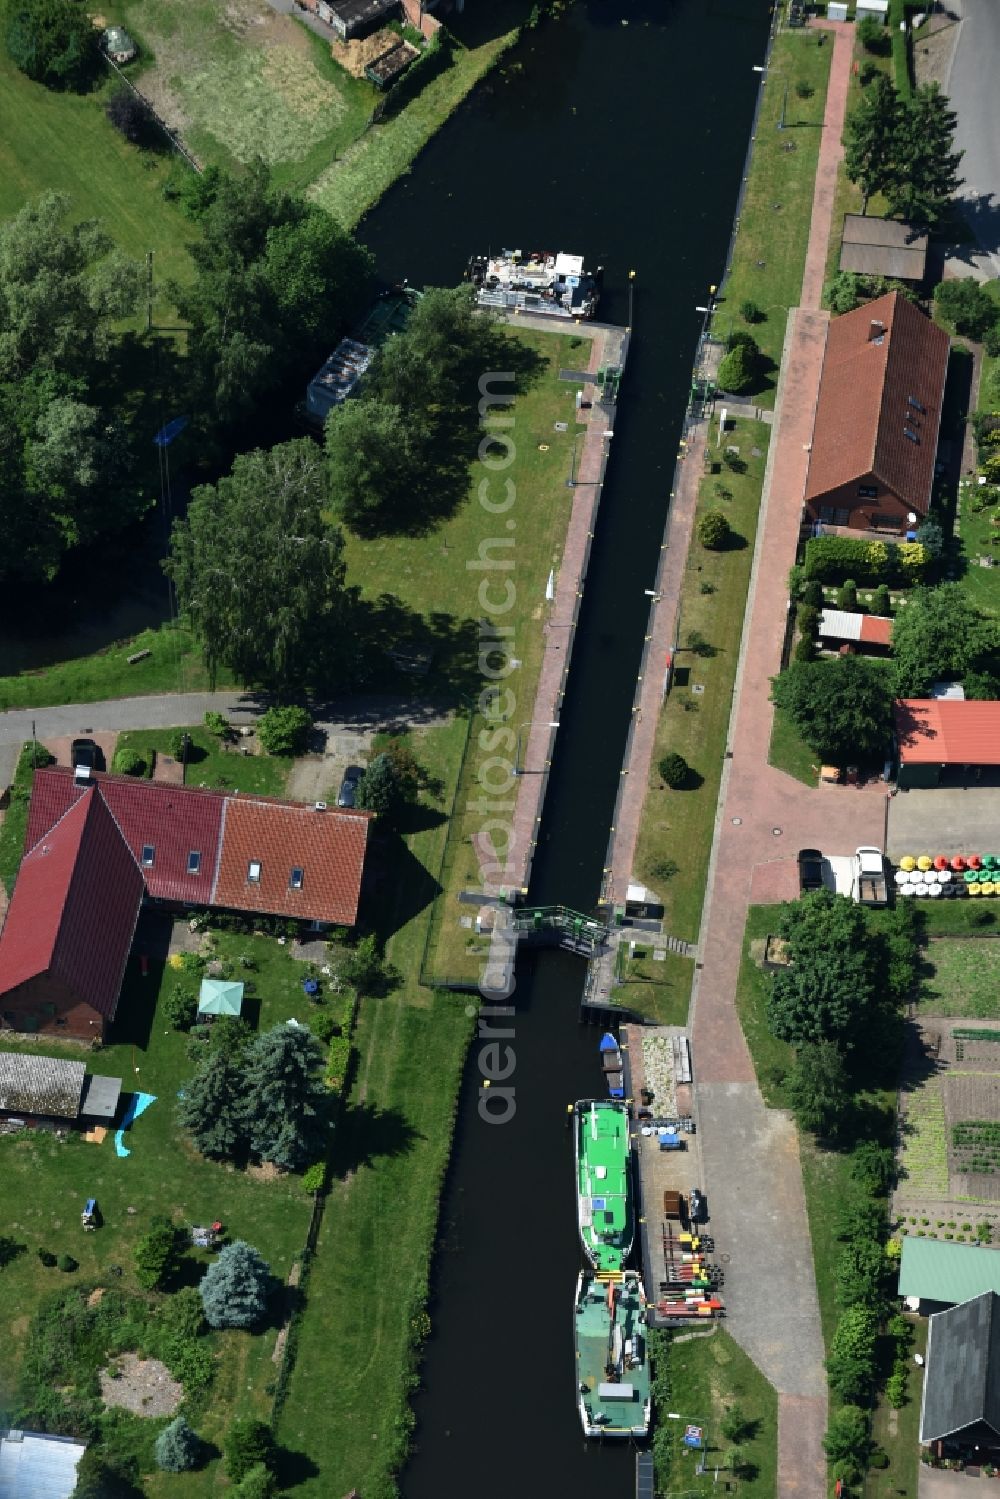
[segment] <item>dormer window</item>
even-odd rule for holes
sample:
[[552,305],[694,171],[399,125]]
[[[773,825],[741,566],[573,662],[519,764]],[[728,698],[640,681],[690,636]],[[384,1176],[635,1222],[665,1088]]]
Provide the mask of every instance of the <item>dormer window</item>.
[[260,860],[249,860],[248,867],[247,879],[249,883],[260,883],[262,870],[262,866]]
[[201,860],[201,852],[193,850],[189,852],[187,862],[187,873],[192,876],[200,874]]
[[299,890],[303,889],[304,873],[303,867],[293,867],[290,874],[289,883],[289,887],[294,890]]
[[152,868],[155,861],[155,845],[143,845],[141,853],[141,863],[143,868]]

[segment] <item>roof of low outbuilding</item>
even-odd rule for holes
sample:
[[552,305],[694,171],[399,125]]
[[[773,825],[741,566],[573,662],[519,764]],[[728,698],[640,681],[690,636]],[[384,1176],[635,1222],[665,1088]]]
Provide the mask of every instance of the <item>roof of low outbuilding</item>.
[[887,647],[891,644],[892,628],[892,618],[834,609],[824,608],[821,612],[819,634],[824,637]]
[[0,1434],[0,1499],[69,1499],[76,1487],[77,1467],[86,1449],[86,1445],[70,1438],[8,1429]]
[[992,1248],[905,1236],[903,1240],[897,1292],[902,1297],[915,1297],[919,1300],[954,1304],[967,1301],[987,1291],[1000,1292],[1000,1251]]
[[1000,765],[1000,701],[937,698],[897,701],[895,708],[896,730],[901,764],[974,765]]
[[0,1111],[16,1114],[31,1114],[77,1120],[86,1073],[85,1063],[73,1060],[59,1059],[20,1052],[0,1052]]
[[847,214],[844,220],[840,270],[904,280],[921,281],[925,273],[929,236],[910,225],[899,221],[863,215]]
[[927,1443],[951,1436],[983,1422],[1000,1436],[1000,1297],[992,1290],[930,1317],[920,1420],[920,1443]]

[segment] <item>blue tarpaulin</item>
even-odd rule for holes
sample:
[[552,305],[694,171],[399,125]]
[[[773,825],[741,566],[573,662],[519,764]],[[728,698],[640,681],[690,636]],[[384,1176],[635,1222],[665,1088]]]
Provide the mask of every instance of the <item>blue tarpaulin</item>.
[[153,440],[154,444],[161,447],[167,447],[186,427],[191,419],[187,416],[182,416],[172,420],[159,430]]
[[156,1096],[141,1092],[131,1095],[121,1127],[115,1134],[115,1148],[119,1157],[129,1157],[130,1151],[124,1146],[124,1131],[152,1104],[156,1101]]

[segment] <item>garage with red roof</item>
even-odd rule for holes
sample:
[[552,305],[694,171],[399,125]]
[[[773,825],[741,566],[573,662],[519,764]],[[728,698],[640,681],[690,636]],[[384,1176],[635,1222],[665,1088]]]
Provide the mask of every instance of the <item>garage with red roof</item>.
[[903,788],[936,786],[946,779],[949,769],[965,774],[983,768],[1000,767],[1000,702],[942,698],[896,701],[895,715],[899,762],[898,784]]

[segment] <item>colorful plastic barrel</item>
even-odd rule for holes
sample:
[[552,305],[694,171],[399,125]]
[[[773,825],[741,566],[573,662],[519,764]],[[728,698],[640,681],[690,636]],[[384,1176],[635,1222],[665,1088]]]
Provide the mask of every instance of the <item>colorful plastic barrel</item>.
[[950,868],[949,860],[944,855],[937,855],[933,860],[933,866],[936,871],[944,871]]
[[912,872],[916,866],[916,861],[914,857],[910,855],[904,855],[900,861],[900,868],[907,872]]
[[982,891],[982,885],[978,882],[968,883],[967,888],[968,895],[977,897],[981,895]]
[[951,867],[953,871],[958,872],[964,871],[966,867],[966,861],[962,855],[956,855],[951,861]]
[[917,857],[917,868],[921,871],[925,872],[932,868],[932,861],[929,855],[923,854]]
[[967,856],[967,863],[970,870],[977,871],[981,869],[982,865],[982,861],[980,855],[976,854],[971,854]]
[[978,881],[978,872],[972,869],[965,870],[964,881],[967,887]]

